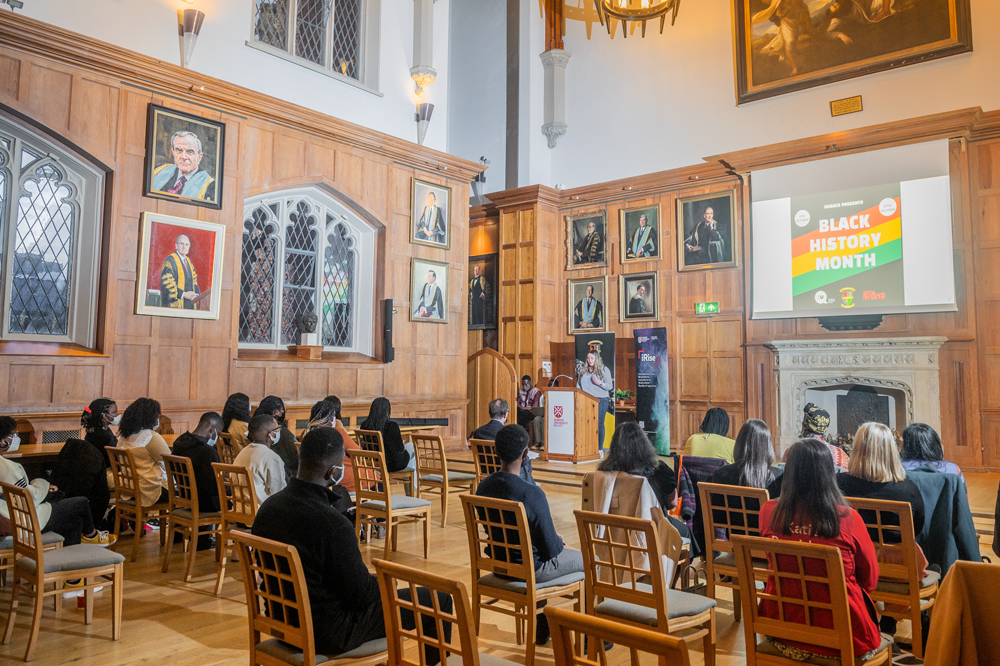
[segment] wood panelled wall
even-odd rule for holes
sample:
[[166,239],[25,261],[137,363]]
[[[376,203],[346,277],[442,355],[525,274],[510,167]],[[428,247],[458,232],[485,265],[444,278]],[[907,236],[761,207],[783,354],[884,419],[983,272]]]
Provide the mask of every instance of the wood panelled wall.
[[[296,106],[238,88],[232,96],[212,94],[228,84],[18,17],[17,21],[36,38],[30,49],[10,37],[11,25],[0,25],[0,104],[61,141],[90,156],[107,169],[109,180],[97,350],[82,351],[55,345],[0,345],[0,400],[6,413],[34,414],[31,425],[48,430],[78,426],[80,410],[95,397],[110,396],[124,405],[140,396],[154,397],[163,404],[165,432],[184,432],[203,410],[220,410],[230,392],[246,392],[254,402],[271,393],[289,402],[289,416],[302,418],[313,402],[333,392],[345,400],[348,415],[363,414],[374,397],[389,396],[396,416],[448,417],[451,425],[443,433],[451,445],[458,445],[465,432],[465,390],[453,380],[464,375],[467,355],[465,289],[468,183],[478,166],[370,131],[363,144],[340,138],[347,130],[363,137],[367,131],[331,118],[321,123]],[[243,201],[248,196],[305,185],[321,186],[378,227],[376,289],[377,298],[393,298],[397,311],[394,320],[395,361],[388,364],[370,358],[333,355],[320,361],[303,361],[286,352],[240,352],[237,342]],[[143,210],[226,224],[220,319],[212,322],[134,315],[139,219]],[[223,208],[219,210],[142,197],[147,111],[150,102],[227,123]],[[410,179],[415,176],[452,187],[451,251],[409,244]],[[449,324],[409,323],[410,257],[433,259],[450,263]],[[205,87],[196,93],[164,88],[160,74]],[[59,47],[73,40],[78,54],[101,53],[101,58],[69,58]],[[381,313],[370,327],[381,355]]]
[[[948,458],[969,469],[1000,469],[1000,294],[1000,113],[969,109],[709,158],[703,165],[557,192],[543,188],[524,188],[490,195],[500,216],[557,207],[555,218],[534,225],[534,233],[556,233],[558,250],[552,258],[558,276],[545,296],[547,321],[525,308],[505,311],[524,328],[534,323],[536,346],[530,352],[532,374],[540,379],[542,360],[553,361],[553,374],[573,375],[574,345],[568,330],[567,280],[609,275],[609,289],[605,312],[617,343],[617,386],[634,389],[634,329],[659,325],[667,328],[670,347],[671,437],[675,447],[697,430],[707,407],[723,406],[731,415],[731,436],[745,418],[761,418],[776,427],[774,357],[764,343],[772,340],[937,335],[949,337],[940,354],[942,437]],[[753,169],[942,138],[950,138],[957,312],[887,316],[875,331],[832,333],[820,327],[816,318],[754,321],[750,318],[748,180]],[[739,268],[679,273],[676,269],[676,199],[682,197],[724,190],[735,187],[742,236]],[[609,267],[566,271],[564,215],[604,209],[609,210]],[[621,265],[617,214],[621,208],[660,204],[660,261]],[[659,274],[660,322],[619,323],[618,281],[623,273],[655,271]],[[709,317],[695,316],[694,303],[719,300],[722,313]],[[517,357],[524,365],[530,356],[518,348]],[[521,239],[512,239],[511,248],[520,246]],[[501,265],[513,255],[503,253]]]

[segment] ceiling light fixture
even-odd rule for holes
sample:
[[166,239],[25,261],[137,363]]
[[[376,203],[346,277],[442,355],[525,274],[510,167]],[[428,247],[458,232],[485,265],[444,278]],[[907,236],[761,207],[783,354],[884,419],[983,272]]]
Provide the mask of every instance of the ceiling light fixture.
[[641,36],[645,36],[646,22],[659,18],[661,35],[664,28],[667,14],[672,12],[671,25],[674,25],[680,5],[680,0],[593,0],[602,25],[606,26],[610,36],[612,30],[611,19],[617,19],[622,25],[623,38],[628,38],[628,23],[641,23]]

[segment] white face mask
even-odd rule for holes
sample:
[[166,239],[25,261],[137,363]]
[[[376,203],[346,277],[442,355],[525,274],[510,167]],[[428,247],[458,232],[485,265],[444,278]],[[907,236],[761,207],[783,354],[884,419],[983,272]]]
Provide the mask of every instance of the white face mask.
[[345,474],[345,465],[340,465],[338,466],[334,466],[330,468],[335,470],[339,469],[339,476],[332,478],[334,485],[339,485],[343,479]]
[[216,445],[218,438],[218,431],[214,432],[212,437],[208,439],[207,443],[208,445],[213,447]]
[[160,420],[158,419],[155,425],[152,429],[153,431],[157,431],[159,429],[160,425]]
[[8,448],[6,452],[9,453],[16,451],[20,445],[20,439],[19,435],[15,433]]
[[119,425],[122,419],[122,414],[119,413],[114,417],[110,423],[110,425],[117,426]]
[[280,431],[276,431],[271,434],[270,438],[270,442],[272,446],[277,443],[280,437]]

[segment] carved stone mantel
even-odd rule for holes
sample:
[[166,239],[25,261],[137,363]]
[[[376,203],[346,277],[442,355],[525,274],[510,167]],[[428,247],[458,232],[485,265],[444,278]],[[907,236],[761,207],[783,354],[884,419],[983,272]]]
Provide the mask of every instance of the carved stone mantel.
[[765,343],[774,353],[778,425],[777,440],[782,452],[799,438],[806,390],[818,387],[857,384],[899,391],[905,396],[904,412],[908,420],[903,426],[913,422],[925,422],[940,431],[941,420],[938,352],[947,337],[919,337],[828,340],[784,340]]

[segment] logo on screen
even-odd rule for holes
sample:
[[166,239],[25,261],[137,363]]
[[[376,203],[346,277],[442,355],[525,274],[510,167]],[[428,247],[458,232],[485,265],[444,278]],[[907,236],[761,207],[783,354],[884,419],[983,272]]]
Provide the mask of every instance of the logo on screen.
[[841,307],[846,308],[850,308],[854,307],[854,296],[855,288],[843,288],[840,290],[842,302]]
[[563,407],[561,406],[554,406],[553,411],[555,418],[562,418],[563,414]]
[[814,298],[815,298],[816,303],[821,304],[827,304],[827,295],[825,291],[819,290],[821,291],[817,291]]

